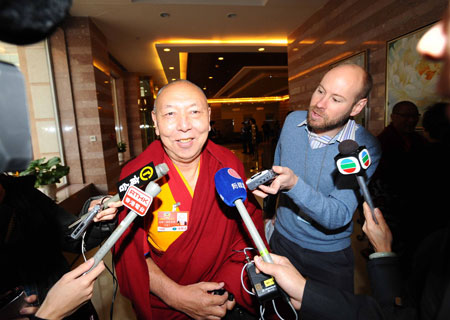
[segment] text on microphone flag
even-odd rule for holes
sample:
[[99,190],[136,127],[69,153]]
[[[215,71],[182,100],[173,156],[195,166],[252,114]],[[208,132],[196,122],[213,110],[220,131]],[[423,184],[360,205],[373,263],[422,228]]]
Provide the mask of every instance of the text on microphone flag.
[[127,191],[122,201],[123,205],[135,212],[139,215],[144,216],[148,210],[151,205],[153,198],[145,192],[134,186],[130,186]]

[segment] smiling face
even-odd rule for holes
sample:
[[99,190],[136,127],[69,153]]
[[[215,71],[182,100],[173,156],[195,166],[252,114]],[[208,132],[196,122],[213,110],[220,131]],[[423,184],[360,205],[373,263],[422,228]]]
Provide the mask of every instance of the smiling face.
[[152,113],[152,117],[155,124],[156,134],[160,136],[163,146],[171,160],[177,163],[182,163],[187,164],[196,162],[199,158],[203,147],[206,142],[210,128],[210,109],[207,103],[206,97],[200,89],[191,83],[186,81],[178,81],[171,84],[162,89],[155,102],[156,108]]
[[334,68],[325,74],[316,90],[314,92],[312,96],[308,113],[308,125],[316,134],[323,135],[334,136],[338,133],[348,120],[350,116],[354,116],[358,114],[367,103],[367,98],[357,100],[362,90],[364,75],[364,69],[353,65],[343,65]]

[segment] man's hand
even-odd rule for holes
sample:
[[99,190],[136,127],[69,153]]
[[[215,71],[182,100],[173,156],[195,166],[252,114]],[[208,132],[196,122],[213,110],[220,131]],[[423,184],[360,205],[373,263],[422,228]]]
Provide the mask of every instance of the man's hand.
[[[121,201],[116,201],[118,202],[113,202],[109,204],[109,208],[99,212],[94,218],[93,221],[96,222],[102,221],[113,220],[117,214],[118,210],[117,208],[122,206],[123,205]],[[96,205],[101,203],[102,199],[91,200],[88,211],[92,210],[95,206]]]
[[278,175],[272,182],[269,187],[265,185],[261,185],[253,191],[253,194],[262,198],[265,198],[269,194],[277,194],[281,190],[289,190],[293,188],[296,184],[298,180],[298,178],[290,168],[286,167],[277,166],[273,166],[272,168],[274,172],[278,174]]
[[172,307],[186,314],[190,317],[196,319],[220,319],[225,316],[227,310],[231,310],[235,304],[235,300],[231,301],[228,301],[228,292],[226,292],[222,295],[214,295],[207,291],[210,291],[223,288],[224,284],[223,282],[219,283],[213,282],[202,282],[185,286],[179,286],[179,291],[178,289],[174,300],[171,304]]
[[291,302],[296,310],[299,310],[302,302],[304,289],[306,284],[306,280],[290,262],[287,258],[270,253],[274,263],[268,263],[264,261],[259,256],[255,256],[254,261],[258,270],[274,277],[277,283],[289,296]]
[[84,303],[92,297],[94,283],[96,279],[105,268],[103,262],[101,262],[87,274],[82,275],[94,265],[94,258],[90,259],[73,270],[67,273],[52,287],[43,303],[37,312],[35,316],[46,319],[61,319],[68,316],[74,312]]
[[392,234],[381,212],[377,207],[374,211],[375,216],[378,221],[378,224],[375,223],[372,216],[371,211],[367,203],[364,201],[363,208],[364,215],[365,217],[365,221],[362,229],[367,236],[369,240],[373,246],[376,252],[391,252]]
[[[20,314],[25,316],[29,315],[33,315],[37,312],[38,308],[39,307],[35,306],[31,305],[37,301],[37,295],[31,295],[24,298],[24,299],[27,303],[27,305],[21,308],[19,312],[20,312]],[[25,318],[19,318],[22,319],[28,319],[28,317],[23,317]]]

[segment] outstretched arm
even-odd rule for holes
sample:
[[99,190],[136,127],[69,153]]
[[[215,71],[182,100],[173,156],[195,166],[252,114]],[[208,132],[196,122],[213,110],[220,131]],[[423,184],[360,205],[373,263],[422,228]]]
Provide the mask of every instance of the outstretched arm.
[[105,268],[103,262],[102,262],[88,273],[84,275],[82,275],[94,265],[94,259],[90,259],[73,270],[67,273],[52,287],[43,303],[36,314],[37,317],[45,319],[61,319],[73,313],[84,303],[92,297],[94,283],[97,278]]

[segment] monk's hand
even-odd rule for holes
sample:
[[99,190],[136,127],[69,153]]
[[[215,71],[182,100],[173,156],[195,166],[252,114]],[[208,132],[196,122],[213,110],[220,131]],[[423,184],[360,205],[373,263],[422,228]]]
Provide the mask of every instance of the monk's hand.
[[214,282],[202,282],[189,285],[179,287],[179,293],[176,300],[172,306],[176,309],[183,312],[193,319],[201,319],[216,320],[223,318],[228,310],[231,310],[234,306],[236,300],[228,301],[228,293],[226,292],[222,295],[215,295],[211,293],[211,291],[223,288],[224,284],[223,282],[218,283]]

